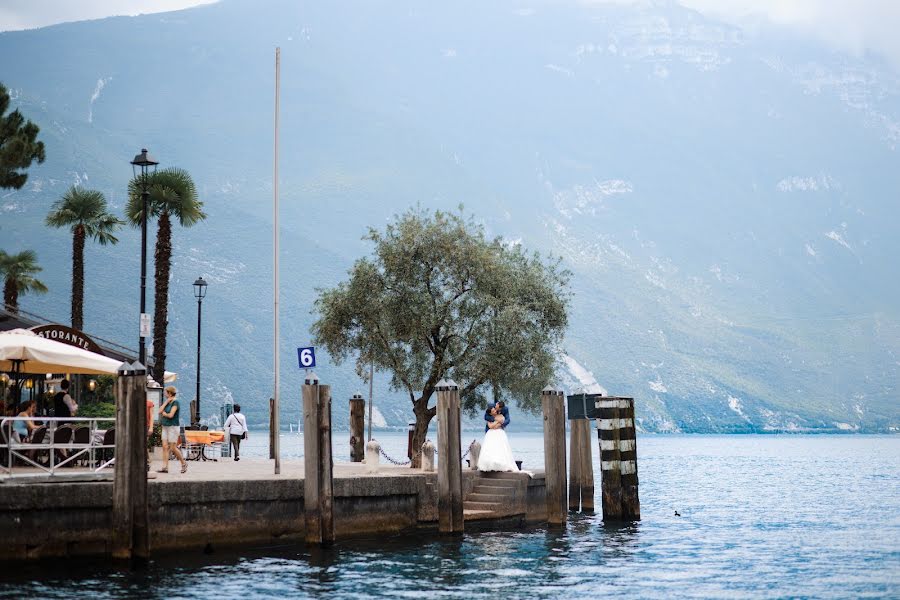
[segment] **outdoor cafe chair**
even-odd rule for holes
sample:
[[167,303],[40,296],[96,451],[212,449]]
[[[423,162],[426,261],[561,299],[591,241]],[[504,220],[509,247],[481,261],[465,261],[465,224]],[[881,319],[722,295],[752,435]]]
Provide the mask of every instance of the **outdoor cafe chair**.
[[[54,445],[71,443],[73,438],[73,430],[71,425],[62,425],[55,430],[52,441]],[[63,450],[55,449],[56,457],[56,464],[63,462],[67,457]],[[72,465],[70,461],[67,465]]]
[[[115,446],[115,428],[108,428],[104,434],[102,444],[104,446]],[[102,448],[101,453],[102,461],[105,462],[109,460],[114,454],[114,448]]]
[[[82,445],[87,445],[91,444],[91,431],[89,426],[81,426],[74,429],[74,433],[73,440],[75,444]],[[83,463],[87,463],[90,457],[89,453],[84,453],[79,457],[78,462]]]

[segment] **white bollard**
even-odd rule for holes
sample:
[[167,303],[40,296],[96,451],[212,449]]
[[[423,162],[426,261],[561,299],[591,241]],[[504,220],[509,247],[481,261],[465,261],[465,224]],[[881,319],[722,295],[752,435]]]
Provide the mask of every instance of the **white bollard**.
[[435,457],[435,446],[429,439],[422,445],[421,455],[422,453],[421,470],[428,472],[433,472],[435,469],[435,465],[434,461]]
[[470,447],[469,456],[470,469],[474,471],[478,470],[477,464],[480,456],[481,446],[479,442],[476,440],[472,442]]
[[365,461],[366,467],[366,472],[373,473],[377,473],[379,469],[380,454],[381,446],[377,441],[373,439],[366,444],[366,457]]

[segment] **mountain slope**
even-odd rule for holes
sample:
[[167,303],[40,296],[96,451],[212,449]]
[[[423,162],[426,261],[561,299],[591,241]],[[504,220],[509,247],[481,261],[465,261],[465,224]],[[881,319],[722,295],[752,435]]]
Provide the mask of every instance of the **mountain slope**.
[[[900,136],[900,79],[873,59],[856,60],[767,32],[752,37],[673,4],[628,6],[569,3],[463,3],[429,8],[412,2],[314,3],[228,1],[164,15],[111,19],[0,34],[0,52],[21,57],[2,74],[23,112],[41,124],[49,160],[32,171],[29,188],[0,198],[0,248],[36,247],[53,294],[25,299],[24,308],[66,321],[69,240],[41,226],[49,205],[73,181],[99,188],[120,209],[130,173],[129,159],[144,146],[163,163],[188,168],[197,180],[211,218],[189,231],[175,231],[169,356],[184,389],[193,389],[196,309],[190,284],[200,274],[211,282],[204,308],[204,407],[211,407],[230,394],[245,406],[252,422],[265,422],[271,365],[271,130],[274,45],[282,46],[282,340],[284,421],[298,421],[300,373],[295,364],[295,347],[307,345],[315,288],[335,284],[366,247],[359,238],[411,204],[452,209],[462,202],[492,232],[562,258],[573,273],[574,303],[565,352],[613,394],[635,395],[643,428],[662,431],[889,430],[899,426],[900,322],[896,302],[900,286],[890,266],[900,252],[897,153]],[[125,343],[135,336],[139,237],[129,230],[118,247],[87,249],[86,330]],[[349,365],[333,365],[323,355],[318,373],[340,400],[362,387]],[[410,415],[406,399],[387,391],[382,377],[375,396],[388,424],[402,426]]]

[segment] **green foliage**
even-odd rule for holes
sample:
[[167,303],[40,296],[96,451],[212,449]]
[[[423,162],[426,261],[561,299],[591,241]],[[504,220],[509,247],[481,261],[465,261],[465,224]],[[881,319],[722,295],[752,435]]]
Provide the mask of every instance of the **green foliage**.
[[73,235],[71,315],[72,328],[83,330],[84,278],[84,247],[86,238],[97,240],[101,245],[114,244],[119,240],[112,234],[125,223],[107,211],[106,199],[101,192],[94,190],[87,190],[72,186],[62,197],[54,203],[45,221],[48,226],[58,228],[69,227]]
[[114,403],[104,402],[96,402],[88,404],[83,404],[79,405],[77,415],[79,417],[110,418],[115,418],[116,407]]
[[108,211],[106,199],[101,191],[83,189],[73,186],[66,191],[64,195],[53,204],[45,222],[48,226],[58,228],[69,227],[74,234],[79,226],[83,228],[84,235],[104,245],[117,243],[118,239],[112,234],[125,223]]
[[[194,181],[186,170],[174,167],[160,170],[147,175],[148,201],[149,199],[148,218],[158,217],[164,214],[174,216],[183,227],[189,227],[206,218]],[[128,201],[126,207],[126,217],[134,227],[140,227],[143,210],[141,194],[143,180],[139,177],[130,180],[128,190]]]
[[17,313],[18,305],[18,296],[29,292],[44,293],[48,291],[46,285],[34,276],[43,269],[38,265],[36,253],[31,250],[26,250],[14,255],[8,254],[0,249],[0,276],[4,276],[4,303],[9,310]]
[[161,446],[161,426],[159,422],[155,422],[153,428],[152,432],[148,439],[148,449],[153,449],[154,447]]
[[97,388],[95,392],[98,401],[113,403],[115,402],[115,375],[101,375],[96,378],[97,384]]
[[10,97],[6,87],[0,84],[0,189],[21,189],[27,181],[27,174],[20,171],[28,168],[35,159],[39,163],[43,163],[45,159],[44,143],[36,140],[40,128],[29,120],[27,122],[18,109],[5,116],[10,104]]
[[319,316],[312,329],[316,340],[339,362],[356,355],[356,370],[366,379],[370,360],[378,370],[391,373],[391,387],[408,393],[419,421],[434,416],[434,408],[426,408],[439,380],[451,377],[459,384],[464,407],[471,412],[483,407],[488,395],[494,399],[515,399],[522,408],[534,410],[538,407],[540,390],[552,379],[559,347],[567,322],[569,272],[560,269],[557,262],[545,263],[537,254],[529,255],[518,245],[506,243],[501,239],[487,240],[482,226],[459,215],[413,209],[400,216],[382,232],[371,229],[366,238],[374,244],[374,256],[358,260],[350,272],[350,278],[333,289],[320,291],[315,307]]

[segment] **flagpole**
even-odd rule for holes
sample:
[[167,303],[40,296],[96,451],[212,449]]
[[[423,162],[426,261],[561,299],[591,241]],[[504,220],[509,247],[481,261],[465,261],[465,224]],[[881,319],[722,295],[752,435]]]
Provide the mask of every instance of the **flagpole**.
[[273,246],[274,280],[273,306],[274,318],[274,339],[273,343],[274,365],[274,395],[272,423],[274,430],[274,474],[280,474],[280,454],[279,385],[280,381],[279,358],[279,236],[278,160],[280,91],[280,47],[275,48],[275,94],[274,127],[273,196]]

